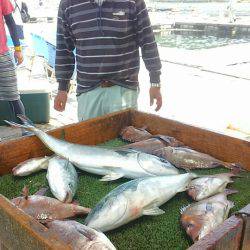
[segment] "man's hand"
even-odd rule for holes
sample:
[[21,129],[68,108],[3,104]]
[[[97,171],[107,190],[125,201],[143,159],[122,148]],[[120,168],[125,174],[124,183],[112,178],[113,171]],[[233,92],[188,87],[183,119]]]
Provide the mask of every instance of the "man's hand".
[[20,65],[23,61],[24,60],[23,55],[21,51],[15,51],[14,54],[15,59],[17,60],[17,64]]
[[59,90],[55,98],[54,103],[54,109],[60,112],[64,111],[65,109],[66,104],[67,100],[67,91],[61,91]]
[[155,98],[156,100],[156,107],[155,111],[159,111],[162,106],[162,97],[161,92],[159,87],[151,87],[149,91],[150,97],[150,105],[151,107],[154,103]]

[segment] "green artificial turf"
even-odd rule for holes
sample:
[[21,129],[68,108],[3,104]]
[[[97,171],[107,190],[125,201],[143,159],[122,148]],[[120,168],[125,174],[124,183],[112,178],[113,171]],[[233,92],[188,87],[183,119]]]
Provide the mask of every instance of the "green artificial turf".
[[[180,224],[180,208],[193,202],[184,191],[178,194],[160,208],[165,211],[165,214],[158,216],[144,216],[130,223],[112,231],[105,233],[118,249],[172,249],[185,249],[193,243],[187,236]],[[114,182],[99,182],[100,176],[91,175],[79,171],[79,185],[75,199],[83,206],[93,208],[98,202],[102,198],[117,186],[127,181],[125,178]],[[27,177],[15,177],[11,175],[6,175],[0,178],[0,193],[9,198],[19,196],[24,185],[28,186],[31,194],[43,187],[48,185],[46,178],[46,171],[31,175]],[[241,174],[245,178],[234,178],[234,182],[227,187],[240,191],[236,194],[231,195],[227,198],[235,202],[235,207],[231,209],[231,213],[235,212],[250,203],[250,173],[245,172]],[[223,168],[217,168],[208,170],[199,170],[193,171],[199,174],[212,174],[224,172],[228,172],[228,170]],[[126,144],[119,139],[115,139],[104,144],[101,146],[114,147]],[[78,218],[76,221],[83,222],[85,218]],[[46,195],[52,196],[49,190]]]

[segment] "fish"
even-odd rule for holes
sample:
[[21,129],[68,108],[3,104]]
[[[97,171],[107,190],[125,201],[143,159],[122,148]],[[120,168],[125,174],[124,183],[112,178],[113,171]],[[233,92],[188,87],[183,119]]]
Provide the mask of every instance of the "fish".
[[193,203],[181,209],[181,223],[186,232],[191,238],[194,242],[202,238],[213,230],[227,219],[230,210],[235,204],[231,201],[227,200],[227,195],[232,194],[238,192],[234,190],[225,190],[224,192],[208,198],[195,203]]
[[77,188],[78,176],[76,171],[74,167],[69,161],[64,159],[57,156],[49,160],[49,164],[46,176],[52,193],[59,201],[67,203],[71,203],[76,192]]
[[152,136],[152,134],[148,132],[148,131],[143,128],[136,128],[132,126],[127,126],[121,130],[120,135],[122,139],[131,142],[138,142],[144,140],[150,139]]
[[45,223],[52,220],[61,220],[89,213],[91,209],[76,205],[77,204],[68,204],[61,202],[56,199],[48,197],[41,195],[27,195],[14,198],[11,201],[16,207],[22,210],[27,214],[31,216],[37,220],[41,223]]
[[23,162],[18,164],[17,166],[12,169],[12,172],[14,176],[27,176],[31,174],[39,171],[43,169],[47,170],[46,169],[48,168],[49,160],[52,158],[50,157],[44,156],[46,157],[42,157],[32,158],[27,160]]
[[174,146],[179,147],[177,146],[181,146],[185,145],[181,142],[172,137],[168,136],[158,135],[156,136],[152,136],[152,138],[133,143],[120,147],[122,149],[131,149],[139,151],[146,153],[155,155],[161,158],[163,158],[161,153],[160,153],[159,149],[163,148],[167,146]]
[[159,215],[165,213],[159,206],[160,206],[172,198],[179,192],[185,191],[188,185],[193,178],[197,177],[197,175],[193,173],[186,173],[184,174],[141,178],[124,183],[113,190],[100,201],[92,210],[87,217],[84,222],[85,225],[100,231],[105,232],[119,227],[144,215]]
[[237,176],[232,172],[230,173],[224,173],[212,175],[210,175],[198,178],[195,179],[190,182],[187,192],[189,196],[191,196],[193,200],[198,201],[207,198],[216,194],[224,192],[227,185],[228,184],[233,182],[231,178],[232,177]]
[[179,173],[178,169],[166,160],[163,159],[156,156],[133,150],[110,149],[96,146],[79,145],[55,138],[33,126],[28,118],[19,115],[18,117],[23,121],[24,125],[21,125],[13,122],[5,121],[13,127],[20,127],[31,131],[50,149],[59,156],[70,161],[73,165],[82,170],[94,174],[103,175],[102,181],[109,181],[116,180],[123,177],[132,179],[149,176],[153,176],[175,174]]
[[68,246],[69,246],[74,250],[86,249],[87,250],[116,250],[115,246],[111,242],[104,234],[82,224],[72,220],[62,221],[56,220],[51,222],[46,223],[46,227],[49,228],[49,233],[53,233],[55,235],[63,242]]
[[169,146],[163,148],[159,150],[162,156],[162,158],[166,159],[168,161],[178,168],[182,168],[187,170],[198,169],[206,169],[219,167],[223,167],[231,169],[243,169],[239,164],[223,162],[207,154],[196,151],[187,147],[173,147]]
[[130,142],[132,142],[133,143],[125,146],[124,147],[124,148],[128,147],[130,148],[139,149],[143,149],[143,145],[145,147],[144,143],[149,146],[150,146],[151,143],[153,148],[155,144],[156,149],[168,146],[174,146],[178,147],[179,146],[183,146],[184,144],[173,137],[165,135],[153,135],[143,128],[136,128],[132,126],[127,126],[121,130],[120,135],[123,140]]

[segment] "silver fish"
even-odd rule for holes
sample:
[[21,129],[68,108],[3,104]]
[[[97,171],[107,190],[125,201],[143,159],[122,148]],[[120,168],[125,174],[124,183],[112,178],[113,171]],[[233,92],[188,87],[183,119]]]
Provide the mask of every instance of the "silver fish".
[[231,173],[221,173],[223,174],[218,174],[206,176],[195,179],[190,182],[187,192],[194,200],[199,201],[203,199],[207,198],[213,195],[224,192],[225,189],[228,183],[232,183],[231,177],[235,176],[235,174]]
[[12,170],[13,175],[18,176],[27,176],[40,170],[49,168],[48,167],[49,161],[52,158],[50,157],[45,157],[47,156],[43,157],[32,158],[23,162],[19,164],[15,167]]
[[233,202],[227,200],[227,195],[236,192],[232,190],[227,190],[223,193],[221,193],[204,200],[191,204],[186,207],[181,209],[181,222],[188,235],[195,241],[199,240],[203,237],[209,233],[218,226],[225,220],[227,219],[230,209],[234,206]]
[[26,125],[21,125],[11,122],[5,121],[9,124],[15,127],[21,127],[33,131],[47,147],[63,158],[67,159],[78,168],[87,172],[99,175],[104,175],[101,181],[109,181],[118,179],[122,177],[131,178],[131,179],[135,178],[161,175],[178,174],[179,172],[174,166],[167,161],[156,156],[132,150],[117,150],[94,146],[89,146],[74,144],[55,138],[36,128],[28,122],[27,117],[19,116]]
[[47,178],[51,191],[56,198],[61,201],[67,203],[71,203],[77,189],[77,184],[78,178],[77,173],[73,165],[68,161],[62,158],[58,157],[55,157],[49,161],[49,164],[47,174]]
[[114,250],[116,249],[110,241],[104,234],[93,229],[83,225],[75,221],[70,220],[68,221],[60,221],[56,220],[48,223],[47,224],[50,233],[54,233],[59,239],[74,250],[86,249],[91,250]]
[[159,215],[165,213],[159,207],[173,197],[179,192],[185,191],[190,182],[196,175],[192,173],[186,173],[186,174],[163,176],[141,178],[139,179],[133,180],[119,186],[112,191],[98,203],[85,220],[85,225],[103,232],[111,230],[121,226],[131,221],[144,215]]

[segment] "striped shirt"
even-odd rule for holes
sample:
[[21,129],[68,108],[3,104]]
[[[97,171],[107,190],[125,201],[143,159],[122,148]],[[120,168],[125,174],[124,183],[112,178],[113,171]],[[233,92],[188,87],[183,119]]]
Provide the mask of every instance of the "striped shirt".
[[138,85],[138,77],[140,61],[139,52],[139,48],[141,48],[141,54],[149,74],[151,83],[156,83],[160,82],[160,74],[161,64],[157,47],[144,0],[104,0],[101,5],[97,4],[95,0],[61,0],[58,15],[57,38],[56,64],[55,69],[57,81],[59,82],[59,90],[67,90],[68,86],[76,65],[77,75],[77,93],[89,91],[97,87],[102,80],[108,80],[114,83],[127,88],[136,89]]

